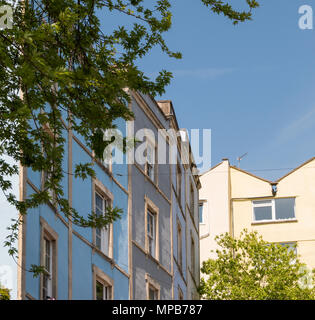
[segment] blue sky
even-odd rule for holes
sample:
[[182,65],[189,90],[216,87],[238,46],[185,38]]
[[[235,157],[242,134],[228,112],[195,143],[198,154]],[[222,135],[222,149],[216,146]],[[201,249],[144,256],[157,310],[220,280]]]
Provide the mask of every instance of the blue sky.
[[[173,27],[166,35],[166,39],[171,49],[183,52],[183,60],[170,59],[158,50],[153,50],[151,54],[138,64],[149,76],[164,68],[174,72],[174,79],[164,95],[158,99],[169,99],[173,101],[179,124],[182,128],[193,129],[212,129],[212,166],[225,157],[229,158],[232,164],[236,164],[236,158],[246,152],[249,154],[242,160],[241,167],[267,179],[276,179],[315,155],[315,30],[300,30],[298,26],[299,15],[298,8],[305,4],[312,5],[311,0],[259,0],[261,7],[255,11],[253,21],[234,26],[224,17],[212,14],[199,0],[173,1]],[[12,209],[6,207],[5,199],[0,195],[1,208],[6,212],[0,232],[1,244],[7,234],[5,227],[15,215]],[[1,264],[16,269],[13,260],[7,256],[7,250],[0,246]],[[105,28],[112,26],[112,17],[106,16],[102,22]],[[12,294],[16,296],[16,283],[14,281]],[[240,4],[242,0],[233,0],[233,4]],[[16,186],[19,181],[15,178]]]
[[[153,74],[163,68],[174,72],[174,78],[163,96],[158,98],[172,100],[180,126],[188,129],[195,128],[210,128],[212,132],[212,166],[226,156],[235,166],[237,157],[248,151],[247,156],[242,160],[241,167],[267,179],[276,179],[315,155],[315,30],[301,30],[298,26],[300,15],[297,11],[302,4],[312,5],[311,0],[269,0],[259,1],[261,5],[254,13],[253,21],[234,26],[224,17],[213,14],[199,1],[182,0],[173,2],[173,27],[165,36],[171,50],[183,52],[183,60],[170,59],[157,50],[140,62],[139,66],[149,74]],[[243,3],[239,0],[232,4]]]

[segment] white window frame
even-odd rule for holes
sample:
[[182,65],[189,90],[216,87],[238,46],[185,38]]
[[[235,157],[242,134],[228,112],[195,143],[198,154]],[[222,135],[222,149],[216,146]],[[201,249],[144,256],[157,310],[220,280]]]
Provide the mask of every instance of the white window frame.
[[[204,213],[205,201],[200,201],[198,204],[198,217],[199,215],[198,219],[199,217],[198,221],[199,219],[199,224],[203,225],[207,224],[205,222],[204,216]],[[201,212],[202,212],[201,217],[202,217],[202,221],[200,221],[200,207],[202,207]]]
[[[145,222],[144,220],[145,226],[145,251],[146,251],[148,255],[152,256],[155,260],[159,260],[159,209],[146,195],[145,197]],[[148,225],[148,214],[150,214],[155,217],[154,218],[154,234],[155,238],[154,241],[154,254],[153,256],[150,252],[149,244]]]
[[[109,255],[110,247],[110,225],[108,225],[100,229],[96,229],[96,246],[103,252],[107,255]],[[102,210],[102,215],[104,216],[106,215],[106,211],[109,205],[108,202],[109,202],[107,198],[102,195],[101,193],[96,190],[95,193],[95,199],[97,196],[101,199],[102,203],[102,208],[98,208]],[[97,242],[98,234],[98,230],[100,230],[100,247],[98,247]],[[107,244],[108,248],[106,248],[105,241],[106,241],[105,237],[108,237],[107,242],[109,243]],[[97,210],[97,206],[96,199],[95,200],[95,210]]]
[[[43,191],[45,188],[45,184],[48,179],[50,179],[52,174],[50,173],[45,170],[43,170],[42,177],[42,187]],[[54,191],[50,188],[48,189],[47,190],[48,194],[50,197],[52,203],[54,204],[55,202],[55,195]]]
[[[107,170],[111,173],[112,173],[113,167],[113,152],[116,152],[115,146],[113,146],[113,142],[108,145],[107,146],[106,148],[108,152],[104,155],[108,158],[104,159],[99,159],[100,161]],[[104,131],[104,138],[111,140],[109,139],[112,135],[111,129],[108,133],[108,131]],[[104,151],[105,153],[105,150]]]
[[112,160],[113,154],[112,154],[114,149],[112,149],[114,148],[110,145],[106,147],[110,149],[110,152],[109,159],[104,159],[102,160],[102,164],[103,164],[105,168],[109,170],[109,172],[112,172]]
[[[46,296],[50,296],[52,299],[53,295],[52,287],[53,277],[53,249],[53,244],[52,240],[45,236],[44,237],[44,241],[43,250],[44,250],[43,254],[44,258],[44,269],[42,290],[44,291],[44,288],[46,291]],[[48,255],[49,262],[49,266],[47,266],[47,245],[48,243],[49,251],[49,257]],[[47,286],[44,285],[47,280]],[[44,294],[43,297],[45,299]]]
[[[41,236],[40,251],[41,249],[40,258],[40,263],[45,269],[46,265],[46,243],[49,242],[50,257],[49,262],[49,269],[45,270],[41,275],[40,280],[40,300],[46,300],[47,295],[52,299],[57,299],[57,291],[58,293],[57,284],[58,284],[57,279],[57,273],[58,241],[58,235],[48,224],[44,218],[40,217],[41,232]],[[44,293],[44,282],[47,275],[48,277],[48,284],[46,290],[47,290],[45,298]]]
[[[112,223],[101,229],[101,245],[100,249],[97,245],[97,230],[95,227],[93,233],[93,240],[95,247],[108,257],[111,258],[113,257],[113,223]],[[98,180],[94,177],[93,184],[93,208],[96,215],[96,195],[102,198],[103,204],[103,215],[107,214],[106,213],[106,208],[112,207],[113,203],[113,194]],[[108,231],[108,251],[105,245],[105,236]],[[107,230],[104,229],[107,228]]]
[[[45,170],[43,170],[42,173],[42,190],[44,190],[46,181],[51,177],[52,173],[50,173]],[[49,125],[49,123],[47,123],[42,126],[42,127],[44,131],[54,139],[54,134]],[[47,191],[51,199],[51,203],[54,205],[55,205],[56,199],[55,192],[50,187]],[[43,147],[42,145],[42,149],[44,153],[44,154],[46,158],[46,155]],[[57,133],[55,137],[57,140],[58,136]],[[51,167],[50,170],[53,170],[53,167]],[[56,144],[55,146],[57,147],[58,145]]]
[[[155,257],[156,251],[156,217],[155,213],[153,213],[148,207],[147,212],[147,231],[148,251],[151,256]],[[153,221],[152,222],[152,226],[149,228],[149,220]],[[152,229],[150,233],[148,229]],[[151,246],[150,244],[151,242]]]
[[[146,175],[154,182],[155,182],[156,172],[156,148],[155,144],[150,138],[146,137],[146,151],[145,156],[146,154],[145,171]],[[148,151],[149,149],[152,150],[151,160],[148,159],[149,152]],[[150,172],[148,171],[149,167],[150,166],[151,166],[151,170]]]
[[[252,200],[252,220],[254,223],[273,222],[277,222],[282,221],[280,222],[287,221],[291,221],[296,220],[296,215],[295,204],[293,209],[294,211],[294,217],[292,218],[280,219],[276,219],[275,200],[278,200],[276,199],[258,199],[256,200]],[[257,220],[255,218],[255,208],[257,207],[271,207],[271,211],[272,215],[271,219]],[[261,202],[271,201],[271,204],[269,205],[263,204],[256,204],[253,202]]]

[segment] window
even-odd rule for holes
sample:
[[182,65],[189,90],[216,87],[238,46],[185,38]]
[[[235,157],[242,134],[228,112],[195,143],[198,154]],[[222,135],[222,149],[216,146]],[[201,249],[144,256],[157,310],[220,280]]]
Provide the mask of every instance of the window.
[[114,133],[111,129],[109,130],[105,130],[104,133],[104,141],[108,141],[109,144],[105,147],[103,154],[103,158],[98,160],[100,160],[100,161],[104,166],[106,168],[110,171],[112,171],[112,159],[114,156],[115,152],[115,148],[113,148],[113,144],[112,139]]
[[146,174],[150,177],[152,181],[155,181],[155,148],[154,144],[150,142],[151,141],[147,139],[146,156]]
[[191,236],[191,271],[192,275],[195,275],[195,243],[193,238]]
[[147,253],[148,254],[157,260],[159,260],[159,231],[158,233],[159,227],[159,209],[150,199],[145,196],[145,219],[144,223],[145,229],[145,249]]
[[[46,188],[45,186],[46,182],[50,182],[52,178],[52,169],[51,167],[50,172],[46,170],[44,171],[43,172],[43,180],[42,185],[44,190]],[[55,199],[54,192],[51,188],[48,188],[47,191],[51,201],[54,202]]]
[[295,198],[282,198],[280,199],[274,199],[257,201],[253,201],[253,221],[269,221],[286,220],[295,219]]
[[276,219],[278,220],[282,220],[295,218],[295,198],[284,198],[282,199],[276,199],[274,200],[275,204]]
[[201,203],[203,202],[199,203],[199,223],[202,224],[204,223],[203,210],[203,203]]
[[48,240],[49,239],[44,238],[44,271],[43,278],[42,295],[44,299],[49,299],[53,296],[52,292],[52,264],[53,254],[52,241]]
[[150,300],[159,300],[160,298],[160,286],[158,282],[153,279],[150,275],[146,273],[145,277],[146,281],[146,285],[147,299]]
[[149,209],[147,211],[147,236],[148,248],[149,254],[153,257],[155,257],[156,247],[155,249],[156,237],[156,217],[154,213]]
[[96,300],[112,300],[112,286],[103,282],[96,280]]
[[154,287],[150,285],[149,286],[149,300],[158,300],[158,290]]
[[296,243],[294,242],[287,242],[285,243],[278,243],[282,246],[283,246],[287,247],[289,251],[293,251],[295,254],[296,256],[297,254],[297,250]]
[[113,279],[112,279],[99,268],[97,266],[93,265],[92,267],[93,271],[94,292],[94,299],[97,300],[112,300],[114,296],[114,283]]
[[[95,234],[96,234],[95,239],[95,243],[97,248],[99,249],[105,254],[109,256],[110,254],[111,231],[111,227],[112,226],[108,225],[102,228],[97,228]],[[99,193],[95,191],[95,212],[97,216],[106,216],[106,212],[109,204],[107,199]]]
[[114,155],[115,151],[116,150],[111,147],[113,146],[107,146],[107,147],[109,150],[106,154],[104,150],[104,158],[99,160],[101,161],[101,162],[104,166],[106,168],[110,171],[112,171],[112,159]]
[[179,163],[177,163],[176,168],[176,191],[179,201],[180,203],[181,201],[181,187],[182,179],[181,172],[181,168]]
[[178,221],[177,228],[177,260],[179,268],[182,270],[182,261],[183,263],[182,254],[182,229],[180,224]]
[[192,183],[190,183],[190,210],[192,215],[194,214],[195,200],[194,188]]
[[52,299],[56,299],[57,289],[57,262],[56,264],[57,256],[57,247],[58,235],[47,223],[42,217],[40,217],[41,231],[41,247],[40,264],[44,267],[44,271],[41,275],[40,282],[40,298],[43,300]]
[[272,204],[272,200],[269,200],[265,201],[253,201],[254,211],[254,220],[256,221],[267,220],[271,220],[272,218],[272,210],[273,212]]
[[[42,146],[42,150],[45,158],[47,158],[47,151],[54,152],[53,148],[57,148],[58,146],[55,140],[59,137],[56,133],[56,136],[50,127],[48,122],[42,126],[44,131],[48,136],[51,140],[50,141],[48,150],[45,149],[43,144]],[[42,189],[44,190],[48,187],[44,186],[49,182],[51,183],[52,177],[53,179],[53,174],[54,170],[53,163],[49,163],[49,168],[45,170],[43,170],[42,175]],[[53,190],[54,189],[48,188],[47,191],[50,198],[50,200],[53,204],[55,201],[55,194]]]

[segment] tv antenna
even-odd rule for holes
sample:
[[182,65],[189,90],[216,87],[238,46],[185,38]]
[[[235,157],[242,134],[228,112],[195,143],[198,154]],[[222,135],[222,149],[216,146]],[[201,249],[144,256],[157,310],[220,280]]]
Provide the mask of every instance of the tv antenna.
[[246,151],[246,153],[242,155],[237,158],[238,164],[238,168],[240,168],[240,161],[248,154]]

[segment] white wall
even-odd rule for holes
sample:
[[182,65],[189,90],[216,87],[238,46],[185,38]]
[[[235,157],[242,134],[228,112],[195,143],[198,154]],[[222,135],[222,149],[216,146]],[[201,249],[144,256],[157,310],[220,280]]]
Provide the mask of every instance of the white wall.
[[212,249],[216,250],[217,246],[215,240],[216,236],[229,231],[229,164],[227,159],[220,164],[200,177],[201,187],[199,194],[199,200],[204,202],[203,212],[204,224],[200,224],[200,263],[210,258],[214,258],[217,256],[209,251]]

